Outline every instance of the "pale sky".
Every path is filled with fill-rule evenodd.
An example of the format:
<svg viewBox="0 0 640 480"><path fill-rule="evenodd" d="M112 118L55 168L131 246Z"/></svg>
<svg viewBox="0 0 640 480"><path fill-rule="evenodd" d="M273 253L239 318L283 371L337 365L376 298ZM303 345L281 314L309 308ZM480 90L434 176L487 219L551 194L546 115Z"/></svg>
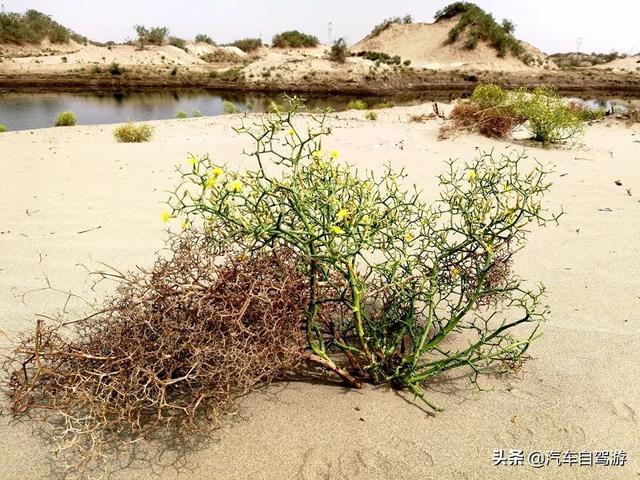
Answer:
<svg viewBox="0 0 640 480"><path fill-rule="evenodd" d="M245 0L240 2L213 0L0 0L6 11L22 11L32 8L52 15L55 20L96 41L121 41L134 37L133 25L168 26L172 35L189 39L200 33L208 34L219 44L246 37L261 37L267 44L274 34L285 30L296 29L316 35L323 43L327 42L329 21L333 24L332 38L345 37L349 43L354 43L369 33L373 26L385 18L410 14L419 22L431 22L436 9L453 2L449 0ZM507 17L516 24L516 36L549 53L577 50L578 38L582 39L580 51L609 53L614 50L630 53L640 52L640 0L479 0L475 2L500 20Z"/></svg>

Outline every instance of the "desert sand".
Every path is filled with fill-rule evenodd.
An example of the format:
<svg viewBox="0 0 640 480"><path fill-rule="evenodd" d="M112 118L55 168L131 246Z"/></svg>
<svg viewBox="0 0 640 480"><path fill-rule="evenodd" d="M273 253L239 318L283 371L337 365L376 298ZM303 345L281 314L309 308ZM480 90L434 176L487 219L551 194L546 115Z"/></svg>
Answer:
<svg viewBox="0 0 640 480"><path fill-rule="evenodd" d="M427 387L430 398L446 409L434 417L409 395L367 386L358 392L331 385L292 382L277 384L243 398L241 413L225 421L225 427L204 439L177 464L169 451L159 463L139 462L112 478L257 479L419 479L462 480L538 479L631 480L640 476L640 365L637 352L640 345L640 167L640 129L609 122L589 127L581 145L547 150L517 142L497 141L471 135L437 142L438 119L421 124L409 122L410 115L431 112L427 105L380 110L378 122L365 120L363 111L332 114L333 133L325 147L340 149L341 158L364 168L376 168L389 159L396 169L404 167L428 199L436 196L437 176L449 158L471 159L477 148L503 153L526 148L530 156L554 166L553 189L547 200L548 207L566 209L559 226L533 231L529 243L516 260L515 270L527 279L546 284L552 313L522 372L508 378L485 378L481 384L492 391L477 392L464 378L450 378ZM9 337L34 326L35 314L53 315L64 303L65 295L45 290L22 297L24 292L46 286L45 272L52 286L90 299L110 291L91 292L85 268L98 269L101 261L123 270L150 264L166 236L160 216L168 191L176 181L175 166L186 162L187 153L210 154L233 165L246 161L240 154L244 142L231 131L238 121L232 116L155 122L156 137L148 144L116 144L110 126L86 126L0 134L0 191L0 327ZM28 426L3 415L0 421L0 474L3 478L49 478L48 449ZM630 458L624 467L548 467L537 470L527 467L494 467L491 460L493 448L535 450L625 450ZM82 310L79 302L72 302L71 310Z"/></svg>

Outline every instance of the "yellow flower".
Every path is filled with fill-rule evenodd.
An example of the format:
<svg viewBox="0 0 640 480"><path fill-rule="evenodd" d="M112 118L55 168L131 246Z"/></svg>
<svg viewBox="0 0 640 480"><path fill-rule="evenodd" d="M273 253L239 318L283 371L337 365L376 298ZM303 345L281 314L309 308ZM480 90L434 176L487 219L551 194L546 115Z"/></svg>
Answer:
<svg viewBox="0 0 640 480"><path fill-rule="evenodd" d="M337 225L333 225L330 229L330 232L335 235L340 235L344 233L344 230L338 226Z"/></svg>
<svg viewBox="0 0 640 480"><path fill-rule="evenodd" d="M293 136L294 136L295 132L293 129L294 128L289 128L288 133L288 135Z"/></svg>
<svg viewBox="0 0 640 480"><path fill-rule="evenodd" d="M228 184L228 189L232 192L238 193L242 191L243 185L241 180L234 180Z"/></svg>
<svg viewBox="0 0 640 480"><path fill-rule="evenodd" d="M347 210L343 208L339 210L336 216L337 220L339 221L343 221L349 214L348 210Z"/></svg>
<svg viewBox="0 0 640 480"><path fill-rule="evenodd" d="M161 213L161 219L163 223L167 223L169 222L171 218L171 214L169 212L165 211Z"/></svg>
<svg viewBox="0 0 640 480"><path fill-rule="evenodd" d="M461 272L459 268L455 267L451 270L451 276L454 281L458 279L460 275Z"/></svg>
<svg viewBox="0 0 640 480"><path fill-rule="evenodd" d="M212 170L212 174L217 177L221 175L223 173L223 169L220 167L214 167Z"/></svg>
<svg viewBox="0 0 640 480"><path fill-rule="evenodd" d="M477 173L474 171L476 170L470 170L467 175L467 180L470 182L474 182L477 178Z"/></svg>
<svg viewBox="0 0 640 480"><path fill-rule="evenodd" d="M188 229L190 225L190 223L188 219L184 219L182 223L181 224L182 229Z"/></svg>
<svg viewBox="0 0 640 480"><path fill-rule="evenodd" d="M189 164L195 167L199 160L196 156L191 155L188 159Z"/></svg>
<svg viewBox="0 0 640 480"><path fill-rule="evenodd" d="M222 168L218 167L214 167L216 168L213 168L211 173L207 178L206 183L206 187L213 187L217 181L218 178L223 172Z"/></svg>
<svg viewBox="0 0 640 480"><path fill-rule="evenodd" d="M493 246L489 244L487 244L486 248L485 249L486 251L490 256L493 252Z"/></svg>
<svg viewBox="0 0 640 480"><path fill-rule="evenodd" d="M362 224L367 225L369 225L370 221L370 216L368 215L364 215L361 220Z"/></svg>
<svg viewBox="0 0 640 480"><path fill-rule="evenodd" d="M317 150L312 153L312 158L315 160L319 160L322 158L322 154L321 150Z"/></svg>
<svg viewBox="0 0 640 480"><path fill-rule="evenodd" d="M406 241L412 241L414 238L413 234L411 232L407 232L404 237Z"/></svg>
<svg viewBox="0 0 640 480"><path fill-rule="evenodd" d="M339 156L339 152L335 149L330 152L330 157L333 159L337 159Z"/></svg>

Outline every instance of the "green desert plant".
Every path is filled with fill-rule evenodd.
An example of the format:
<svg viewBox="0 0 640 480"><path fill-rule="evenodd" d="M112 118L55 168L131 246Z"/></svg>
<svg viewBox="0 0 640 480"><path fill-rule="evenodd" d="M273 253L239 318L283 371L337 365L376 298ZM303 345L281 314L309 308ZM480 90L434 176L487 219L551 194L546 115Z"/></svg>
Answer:
<svg viewBox="0 0 640 480"><path fill-rule="evenodd" d="M380 103L375 104L370 108L374 109L386 109L395 107L395 103L393 101L387 100L389 101L378 102Z"/></svg>
<svg viewBox="0 0 640 480"><path fill-rule="evenodd" d="M383 63L389 65L401 65L402 61L401 57L397 56L392 56L388 54L383 52L367 51L358 51L355 55L377 63L378 62Z"/></svg>
<svg viewBox="0 0 640 480"><path fill-rule="evenodd" d="M475 87L471 96L470 101L482 108L487 108L496 107L503 104L507 98L507 93L500 87L494 84L480 84Z"/></svg>
<svg viewBox="0 0 640 480"><path fill-rule="evenodd" d="M3 124L0 124L0 133L6 133L8 130L7 126Z"/></svg>
<svg viewBox="0 0 640 480"><path fill-rule="evenodd" d="M76 114L71 111L64 111L58 115L55 125L57 127L71 126L75 126L77 121Z"/></svg>
<svg viewBox="0 0 640 480"><path fill-rule="evenodd" d="M377 113L373 111L370 111L365 114L365 118L372 121L376 121L378 117L378 115Z"/></svg>
<svg viewBox="0 0 640 480"><path fill-rule="evenodd" d="M211 45L215 45L215 43L210 36L209 36L205 34L197 34L194 39L196 43L205 43Z"/></svg>
<svg viewBox="0 0 640 480"><path fill-rule="evenodd" d="M183 50L186 51L186 42L184 39L177 37L169 37L168 43L170 45Z"/></svg>
<svg viewBox="0 0 640 480"><path fill-rule="evenodd" d="M123 74L125 70L124 69L124 68L119 65L119 63L114 62L109 65L108 69L109 73L113 76L119 76Z"/></svg>
<svg viewBox="0 0 640 480"><path fill-rule="evenodd" d="M143 124L136 124L132 122L129 122L116 128L113 133L116 140L122 143L140 143L149 141L153 135L154 129L151 125Z"/></svg>
<svg viewBox="0 0 640 480"><path fill-rule="evenodd" d="M527 171L525 154L501 155L485 153L464 164L451 161L440 178L441 194L433 206L424 202L419 191L406 189L407 177L388 166L378 172L360 172L353 166L338 161L338 151L324 152L322 139L329 133L324 113L307 116L301 126L296 121L297 100L287 112L265 115L260 122L248 121L236 130L255 144L249 153L255 165L240 173L207 157L193 157L170 201L172 217L204 220L208 241L229 244L240 255L263 254L283 248L297 254L299 267L307 279L309 300L301 306L307 345L306 360L330 370L356 388L364 382L383 383L411 392L438 410L425 396L422 384L454 369L464 369L474 382L479 373L508 371L519 366L548 310L541 302L542 288L533 290L511 271L513 255L524 245L529 227L557 220L557 215L547 214L540 202L550 186L545 168L535 163Z"/></svg>
<svg viewBox="0 0 640 480"><path fill-rule="evenodd" d="M368 108L368 104L364 101L360 99L357 99L349 101L346 107L347 110L365 110Z"/></svg>
<svg viewBox="0 0 640 480"><path fill-rule="evenodd" d="M188 118L188 114L184 111L182 110L178 110L176 113L175 118L180 119L184 119Z"/></svg>
<svg viewBox="0 0 640 480"><path fill-rule="evenodd" d="M380 24L376 25L368 36L368 38L373 38L379 35L384 31L388 29L391 25L396 24L409 24L413 23L413 19L411 15L406 15L403 17L394 17L383 20Z"/></svg>
<svg viewBox="0 0 640 480"><path fill-rule="evenodd" d="M335 62L340 63L345 63L346 59L348 56L348 49L346 41L344 38L338 38L333 44L329 53L329 59Z"/></svg>
<svg viewBox="0 0 640 480"><path fill-rule="evenodd" d="M240 109L233 103L230 101L226 100L222 102L223 112L226 114L235 114L240 113Z"/></svg>
<svg viewBox="0 0 640 480"><path fill-rule="evenodd" d="M0 44L8 43L19 44L32 44L39 43L48 38L53 43L67 43L70 39L80 43L85 43L87 39L75 33L51 19L50 17L33 9L29 9L24 14L4 12L0 12Z"/></svg>
<svg viewBox="0 0 640 480"><path fill-rule="evenodd" d="M196 108L193 108L191 114L192 112L192 117L196 118L200 117L204 116L203 115L202 111Z"/></svg>
<svg viewBox="0 0 640 480"><path fill-rule="evenodd" d="M240 49L241 50L246 53L252 52L262 47L262 40L258 38L243 38L245 39L236 40L229 45Z"/></svg>
<svg viewBox="0 0 640 480"><path fill-rule="evenodd" d="M138 36L138 42L141 48L149 44L151 45L162 46L169 32L169 30L165 27L153 27L149 28L141 25L135 25L134 28Z"/></svg>
<svg viewBox="0 0 640 480"><path fill-rule="evenodd" d="M294 30L280 33L275 35L272 40L272 47L279 48L309 48L319 46L319 41L317 37Z"/></svg>

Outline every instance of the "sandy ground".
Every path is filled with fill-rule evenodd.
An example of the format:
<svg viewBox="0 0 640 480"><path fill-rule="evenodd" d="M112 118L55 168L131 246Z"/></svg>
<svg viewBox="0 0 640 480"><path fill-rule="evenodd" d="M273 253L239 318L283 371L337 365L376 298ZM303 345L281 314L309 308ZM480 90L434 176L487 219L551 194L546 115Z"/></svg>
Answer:
<svg viewBox="0 0 640 480"><path fill-rule="evenodd" d="M552 150L529 147L529 154L555 167L554 187L547 200L551 208L562 206L567 212L559 226L535 231L514 267L525 278L546 283L552 315L523 372L511 378L485 380L483 385L493 391L477 392L460 378L432 385L428 395L447 410L432 417L408 396L372 386L356 392L333 386L295 382L275 385L242 400L242 413L183 457L185 468L155 462L117 473L113 478L254 479L421 479L464 480L537 479L632 480L640 476L640 365L637 352L640 345L640 164L640 128L599 125L588 128L582 147ZM0 253L0 328L9 334L33 326L35 313L51 314L61 307L65 296L48 292L33 293L20 300L21 293L44 286L43 270L53 286L91 297L84 266L98 269L100 260L122 269L148 264L165 237L159 213L175 180L174 165L185 162L187 153L208 153L232 163L239 162L243 142L231 132L237 120L230 116L156 122L156 138L148 144L116 144L108 126L95 126L8 133L0 136ZM333 118L334 134L325 146L339 148L344 159L372 169L391 159L396 168L404 167L429 198L436 194L436 177L449 157L472 158L476 147L504 152L525 148L521 143L490 140L473 135L437 142L438 119L421 124L408 122L409 115L431 111L427 106L380 110L378 122L365 121L363 112L344 112ZM0 477L16 479L48 478L47 449L26 424L15 424L5 415L0 420ZM547 467L536 471L528 467L492 467L493 448L536 450L625 450L630 458L624 467ZM162 463L172 463L168 452Z"/></svg>

